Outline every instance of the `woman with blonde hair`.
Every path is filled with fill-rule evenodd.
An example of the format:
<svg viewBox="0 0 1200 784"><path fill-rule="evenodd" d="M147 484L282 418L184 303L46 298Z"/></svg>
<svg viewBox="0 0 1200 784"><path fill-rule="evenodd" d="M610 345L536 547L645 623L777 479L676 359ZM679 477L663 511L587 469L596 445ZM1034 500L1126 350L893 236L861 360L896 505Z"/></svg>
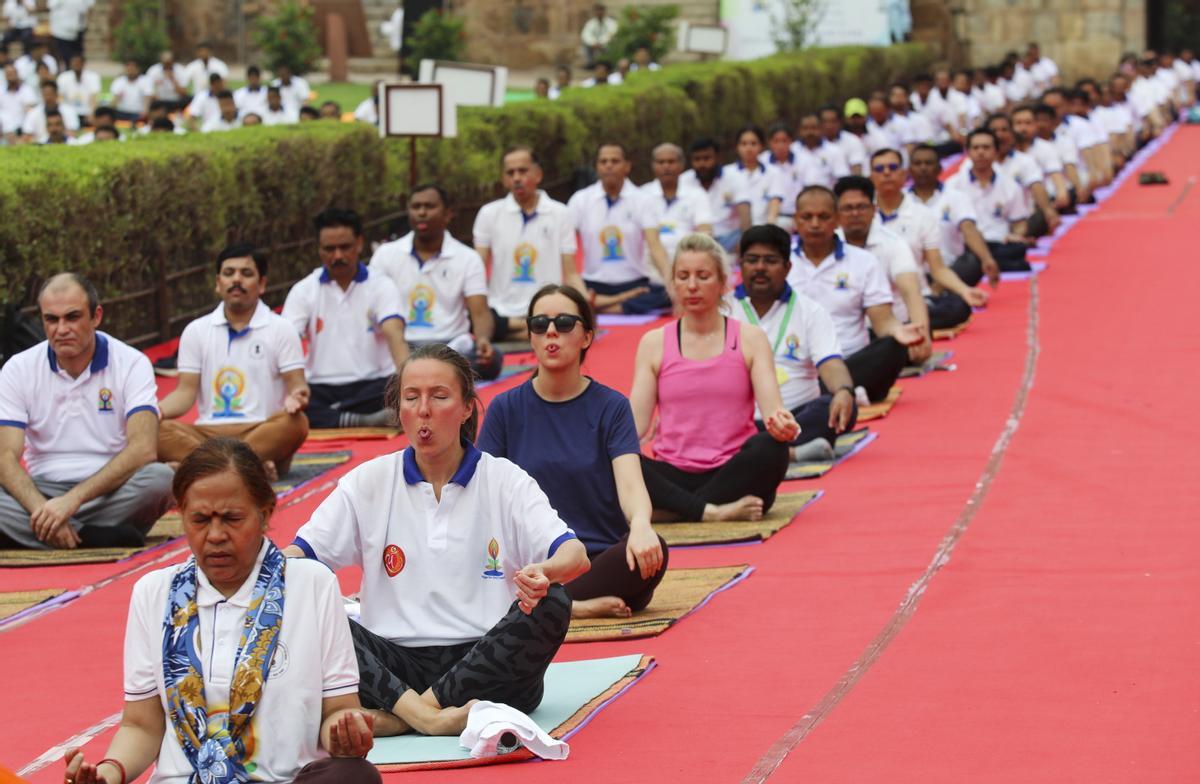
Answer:
<svg viewBox="0 0 1200 784"><path fill-rule="evenodd" d="M760 328L726 317L722 312L723 298L728 288L728 267L725 252L715 240L701 233L685 236L677 247L669 281L680 318L643 336L637 351L631 402L639 437L647 439L656 407L659 423L653 446L654 459L642 457L643 472L657 519L707 520L758 519L770 508L788 467L788 445L800 430L793 416L782 404L772 351L767 336ZM760 433L755 426L755 403L763 413L766 431Z"/></svg>

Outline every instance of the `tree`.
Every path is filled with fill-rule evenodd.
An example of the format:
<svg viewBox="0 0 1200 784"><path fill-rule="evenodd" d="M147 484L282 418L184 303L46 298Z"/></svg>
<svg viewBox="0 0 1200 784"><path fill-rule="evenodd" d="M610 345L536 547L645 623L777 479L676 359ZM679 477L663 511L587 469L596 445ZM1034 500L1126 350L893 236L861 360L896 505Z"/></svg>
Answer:
<svg viewBox="0 0 1200 784"><path fill-rule="evenodd" d="M314 9L309 6L303 6L296 0L286 0L279 5L275 13L261 17L258 21L254 35L255 43L262 53L266 64L273 71L283 66L288 67L292 73L301 76L314 70L316 63L322 53L318 40Z"/></svg>
<svg viewBox="0 0 1200 784"><path fill-rule="evenodd" d="M158 0L128 0L121 5L120 18L113 31L114 53L121 62L135 61L143 71L158 62L162 52L170 48L170 44L163 20L160 16L160 4Z"/></svg>
<svg viewBox="0 0 1200 784"><path fill-rule="evenodd" d="M816 30L824 14L826 0L779 0L781 11L778 15L772 12L773 29L772 36L778 50L782 52L796 52L805 49L814 41Z"/></svg>

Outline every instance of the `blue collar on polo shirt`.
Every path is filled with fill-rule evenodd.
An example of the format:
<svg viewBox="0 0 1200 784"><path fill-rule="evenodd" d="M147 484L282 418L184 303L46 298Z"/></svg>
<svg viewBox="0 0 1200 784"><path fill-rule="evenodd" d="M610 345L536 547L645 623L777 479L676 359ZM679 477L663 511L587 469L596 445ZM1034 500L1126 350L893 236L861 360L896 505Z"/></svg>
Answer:
<svg viewBox="0 0 1200 784"><path fill-rule="evenodd" d="M769 155L769 159L771 163L779 164L785 162L776 158L772 151ZM789 151L786 160L787 163L794 163L795 159L795 155L793 151Z"/></svg>
<svg viewBox="0 0 1200 784"><path fill-rule="evenodd" d="M89 367L92 375L106 368L109 362L109 347L107 338L102 334L97 332L95 336L94 355ZM47 345L48 361L50 371L56 374L59 370L56 354L48 341Z"/></svg>
<svg viewBox="0 0 1200 784"><path fill-rule="evenodd" d="M778 301L783 302L789 301L792 295L793 291L792 287L785 281L784 287L777 298ZM743 283L736 286L734 292L734 297L739 300L746 299L748 294Z"/></svg>
<svg viewBox="0 0 1200 784"><path fill-rule="evenodd" d="M834 244L834 254L835 260L841 260L845 257L844 245L842 240L836 233L833 238ZM803 253L803 243L802 238L797 236L794 250L798 255Z"/></svg>
<svg viewBox="0 0 1200 784"><path fill-rule="evenodd" d="M765 165L758 161L756 168L759 172L765 172L766 168ZM745 166L740 160L736 163L739 170L746 170Z"/></svg>
<svg viewBox="0 0 1200 784"><path fill-rule="evenodd" d="M361 283L368 279L368 269L366 265L360 261L355 275L352 281ZM320 277L320 283L328 283L333 280L329 273L327 268L323 268Z"/></svg>
<svg viewBox="0 0 1200 784"><path fill-rule="evenodd" d="M898 206L895 212L889 213L886 212L876 203L876 209L882 223L887 223L898 218L901 206ZM903 203L903 197L902 195L901 207ZM940 188L940 182L939 184L939 190Z"/></svg>
<svg viewBox="0 0 1200 784"><path fill-rule="evenodd" d="M463 440L464 455L463 459L455 473L449 481L465 488L473 477L482 454L471 442ZM410 446L403 453L403 475L406 483L410 485L427 482L416 462L414 449Z"/></svg>

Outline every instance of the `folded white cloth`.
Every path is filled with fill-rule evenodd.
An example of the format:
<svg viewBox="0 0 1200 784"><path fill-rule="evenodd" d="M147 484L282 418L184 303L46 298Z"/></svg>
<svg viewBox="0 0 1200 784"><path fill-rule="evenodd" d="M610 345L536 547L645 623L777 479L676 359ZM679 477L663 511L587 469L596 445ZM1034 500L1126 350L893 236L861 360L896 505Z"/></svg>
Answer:
<svg viewBox="0 0 1200 784"><path fill-rule="evenodd" d="M507 705L485 701L481 701L472 706L469 712L467 725L459 739L461 745L469 750L473 759L511 752L514 748L498 748L502 736L506 733L512 733L519 742L540 758L550 760L565 760L569 753L568 743L550 737L527 715Z"/></svg>

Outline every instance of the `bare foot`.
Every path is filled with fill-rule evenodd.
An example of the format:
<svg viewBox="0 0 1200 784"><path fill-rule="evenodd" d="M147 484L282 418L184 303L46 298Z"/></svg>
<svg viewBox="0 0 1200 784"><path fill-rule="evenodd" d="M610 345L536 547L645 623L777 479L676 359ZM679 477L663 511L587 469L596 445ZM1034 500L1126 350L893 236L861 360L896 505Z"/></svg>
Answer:
<svg viewBox="0 0 1200 784"><path fill-rule="evenodd" d="M264 469L270 482L278 481L279 477L279 473L273 460L264 460L263 465Z"/></svg>
<svg viewBox="0 0 1200 784"><path fill-rule="evenodd" d="M621 598L613 596L605 596L592 599L572 602L571 618L627 618L632 615L632 611Z"/></svg>
<svg viewBox="0 0 1200 784"><path fill-rule="evenodd" d="M755 521L763 518L763 500L755 496L747 495L736 501L719 505L707 504L703 519L707 521L727 521L748 520Z"/></svg>

